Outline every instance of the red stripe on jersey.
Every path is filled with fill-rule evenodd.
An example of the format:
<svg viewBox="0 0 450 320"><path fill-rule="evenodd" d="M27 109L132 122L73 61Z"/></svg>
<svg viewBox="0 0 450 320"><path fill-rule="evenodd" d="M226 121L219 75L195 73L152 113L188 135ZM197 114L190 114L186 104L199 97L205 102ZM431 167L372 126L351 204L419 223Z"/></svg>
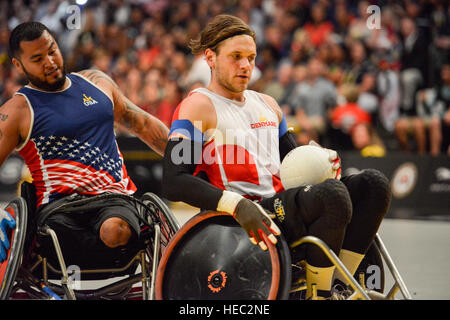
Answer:
<svg viewBox="0 0 450 320"><path fill-rule="evenodd" d="M272 180L274 189L276 193L278 193L284 191L284 188L279 177L272 175Z"/></svg>
<svg viewBox="0 0 450 320"><path fill-rule="evenodd" d="M197 165L194 175L198 175L202 171L206 173L208 179L211 184L225 191L225 187L223 183L221 174L216 155L215 148L215 144L213 140L206 144L205 144L202 150L202 156L201 163Z"/></svg>
<svg viewBox="0 0 450 320"><path fill-rule="evenodd" d="M259 185L259 181L257 168L253 157L246 149L241 146L237 145L223 145L218 147L218 151L221 155L223 166L228 182L240 181L247 182L257 185Z"/></svg>
<svg viewBox="0 0 450 320"><path fill-rule="evenodd" d="M224 145L216 148L221 156L221 160L219 162L214 141L211 141L204 146L202 152L202 159L201 163L197 165L194 175L198 175L201 171L205 172L211 184L221 189L225 189L224 183L222 179L219 163L222 164L228 184L230 182L246 182L259 185L258 173L253 156L248 153L249 152L240 146L234 145Z"/></svg>

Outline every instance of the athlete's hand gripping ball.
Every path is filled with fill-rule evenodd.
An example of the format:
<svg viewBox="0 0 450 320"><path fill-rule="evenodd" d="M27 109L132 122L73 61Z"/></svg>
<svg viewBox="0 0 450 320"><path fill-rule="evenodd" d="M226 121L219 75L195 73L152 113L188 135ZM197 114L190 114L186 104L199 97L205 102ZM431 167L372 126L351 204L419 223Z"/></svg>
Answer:
<svg viewBox="0 0 450 320"><path fill-rule="evenodd" d="M280 231L278 227L272 220L269 215L260 205L245 198L243 198L238 203L233 215L239 224L244 228L253 244L258 244L263 250L267 250L267 246L265 242L265 235L272 244L276 244L277 242L275 235L280 235Z"/></svg>
<svg viewBox="0 0 450 320"><path fill-rule="evenodd" d="M0 262L3 262L7 257L7 252L10 246L7 236L7 227L12 228L16 227L16 223L15 221L9 213L3 209L0 208Z"/></svg>
<svg viewBox="0 0 450 320"><path fill-rule="evenodd" d="M334 178L339 180L341 177L341 162L340 158L338 154L335 150L324 148L314 141L312 139L309 143L309 145L315 146L321 148L327 152L329 156L328 159L332 165L332 169L335 174Z"/></svg>

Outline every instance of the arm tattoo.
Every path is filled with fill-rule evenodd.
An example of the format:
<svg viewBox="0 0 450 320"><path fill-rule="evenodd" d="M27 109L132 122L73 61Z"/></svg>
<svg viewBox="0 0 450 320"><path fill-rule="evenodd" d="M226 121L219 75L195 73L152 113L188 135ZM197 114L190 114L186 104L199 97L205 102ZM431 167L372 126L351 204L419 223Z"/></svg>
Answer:
<svg viewBox="0 0 450 320"><path fill-rule="evenodd" d="M100 85L98 84L102 81L100 80L105 80L109 82L111 84L117 89L119 89L116 83L108 76L104 73L100 71L96 70L84 70L80 72L80 73L90 81L96 85Z"/></svg>
<svg viewBox="0 0 450 320"><path fill-rule="evenodd" d="M160 120L152 116L135 105L132 102L125 98L125 105L124 110L120 119L117 119L119 123L137 136L151 147L155 151L162 155L163 154L167 143L169 130Z"/></svg>
<svg viewBox="0 0 450 320"><path fill-rule="evenodd" d="M7 121L5 120L9 117L7 116L9 115L5 114L0 113L0 120L3 121Z"/></svg>
<svg viewBox="0 0 450 320"><path fill-rule="evenodd" d="M85 70L80 72L83 76L96 85L98 85L106 80L108 82L114 87L113 91L117 92L112 96L121 97L116 99L116 107L120 109L119 114L116 120L129 131L137 136L153 149L160 154L163 154L167 143L168 133L168 128L158 119L150 115L134 104L121 94L118 86L111 78L102 72L97 70Z"/></svg>

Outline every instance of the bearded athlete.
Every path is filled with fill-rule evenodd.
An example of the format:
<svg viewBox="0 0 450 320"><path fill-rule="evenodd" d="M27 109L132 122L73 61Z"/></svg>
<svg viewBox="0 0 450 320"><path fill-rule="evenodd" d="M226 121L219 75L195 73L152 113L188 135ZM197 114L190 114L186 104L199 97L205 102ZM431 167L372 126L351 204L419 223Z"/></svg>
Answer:
<svg viewBox="0 0 450 320"><path fill-rule="evenodd" d="M37 22L28 22L18 25L12 32L10 38L10 56L16 69L28 79L29 83L20 90L0 108L0 166L15 149L23 157L30 171L36 191L37 209L41 209L54 201L70 194L93 195L107 192L123 194L133 194L137 189L127 173L122 156L115 141L114 124L120 125L139 138L155 151L162 155L167 143L168 128L160 121L133 104L120 91L115 83L105 74L96 70L87 70L66 75L63 57L57 43L45 25ZM139 221L134 213L135 209L125 200L117 199L102 210L89 216L89 223L98 242L110 248L126 245L133 234L139 234ZM2 248L10 247L8 243L3 244L6 227L12 225L9 213L0 213ZM74 226L79 223L77 215L56 215L48 219L63 219L63 223ZM78 246L88 239L78 239L79 233L74 231L67 241Z"/></svg>

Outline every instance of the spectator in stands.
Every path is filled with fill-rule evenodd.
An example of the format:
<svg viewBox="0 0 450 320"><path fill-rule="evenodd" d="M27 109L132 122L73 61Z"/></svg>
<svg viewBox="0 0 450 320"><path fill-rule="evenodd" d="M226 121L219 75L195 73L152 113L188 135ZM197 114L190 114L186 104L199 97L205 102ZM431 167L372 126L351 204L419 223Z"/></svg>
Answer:
<svg viewBox="0 0 450 320"><path fill-rule="evenodd" d="M343 42L346 37L351 24L355 19L354 15L350 12L347 6L346 2L336 2L334 10L333 33L338 36L338 41Z"/></svg>
<svg viewBox="0 0 450 320"><path fill-rule="evenodd" d="M287 62L280 65L277 69L275 78L264 87L263 93L267 94L273 97L277 101L280 106L283 105L287 98L291 93L295 87L296 83L293 76L294 68L290 63Z"/></svg>
<svg viewBox="0 0 450 320"><path fill-rule="evenodd" d="M347 51L343 43L338 41L329 41L329 54L328 73L328 77L337 87L343 82L344 78L344 70L347 70L349 68L348 63Z"/></svg>
<svg viewBox="0 0 450 320"><path fill-rule="evenodd" d="M291 84L289 87L290 89L286 91L286 93L279 103L280 106L287 118L288 125L295 129L295 133L299 132L298 124L295 118L295 109L289 104L291 97L294 93L298 84L304 82L307 76L307 67L302 64L297 64L292 67Z"/></svg>
<svg viewBox="0 0 450 320"><path fill-rule="evenodd" d="M438 86L436 92L437 90L437 100L442 103L444 113L442 118L443 134L443 139L442 150L450 156L450 62L447 63L442 69L441 77L442 81Z"/></svg>
<svg viewBox="0 0 450 320"><path fill-rule="evenodd" d="M370 15L370 14L367 10L371 2L365 0L358 2L358 9L356 18L351 21L348 31L346 39L347 44L355 40L360 40L365 42L370 35L372 30L367 27L367 21Z"/></svg>
<svg viewBox="0 0 450 320"><path fill-rule="evenodd" d="M412 133L415 139L415 146L418 153L424 155L427 150L427 121L430 126L433 142L431 148L432 154L437 154L439 149L440 141L437 125L437 119L432 120L433 116L430 112L427 112L422 108L420 113L416 101L420 101L422 105L425 100L425 91L421 92L418 100L416 100L418 91L426 86L427 82L427 78L428 44L424 34L419 32L415 21L410 17L405 17L401 19L401 28L402 48L400 76L402 93L402 98L399 113L399 118L395 125L395 133L400 145L400 148L405 151L411 151L411 147L409 141L409 137Z"/></svg>
<svg viewBox="0 0 450 320"><path fill-rule="evenodd" d="M378 57L378 61L377 65L378 69L376 75L376 90L379 100L378 113L378 119L380 123L379 131L383 131L390 135L394 132L394 128L399 117L399 109L401 97L401 93L400 80L398 74L394 69L395 62L392 61L389 55Z"/></svg>
<svg viewBox="0 0 450 320"><path fill-rule="evenodd" d="M340 89L340 93L345 102L332 110L330 118L331 125L330 140L332 147L341 150L359 150L363 156L384 156L385 153L383 144L373 129L372 120L370 114L361 108L357 102L360 94L358 86L353 84L344 84Z"/></svg>
<svg viewBox="0 0 450 320"><path fill-rule="evenodd" d="M369 73L376 74L376 67L370 59L367 48L363 41L359 40L355 40L350 42L349 49L350 63L345 71L344 82L349 83L353 83L360 84L362 81L365 74Z"/></svg>
<svg viewBox="0 0 450 320"><path fill-rule="evenodd" d="M308 63L307 68L307 73L305 81L298 83L289 99L288 103L295 112L296 117L300 131L298 138L298 144L308 144L311 139L319 143L325 132L326 126L326 115L329 109L335 106L336 102L336 89L333 83L324 77L324 66L320 60L316 58L312 58Z"/></svg>
<svg viewBox="0 0 450 320"><path fill-rule="evenodd" d="M431 155L436 156L442 151L449 154L450 134L450 64L445 64L442 68L440 80L434 88L430 88L419 91L417 95L417 101L418 113L421 118L425 119L428 131L429 139L429 150Z"/></svg>
<svg viewBox="0 0 450 320"><path fill-rule="evenodd" d="M427 78L428 62L428 44L424 34L419 32L414 20L408 17L404 17L401 21L402 48L400 77L402 88L402 102L401 106L403 115L416 116L417 112L415 106L415 98L417 91L425 86Z"/></svg>
<svg viewBox="0 0 450 320"><path fill-rule="evenodd" d="M354 84L359 87L359 93L358 104L373 116L378 118L379 106L379 97L376 94L377 73L378 71L376 66L372 61L368 53L368 49L362 40L352 40L348 48L350 60L348 64L343 64L343 68L341 83ZM383 101L386 99L380 99Z"/></svg>
<svg viewBox="0 0 450 320"><path fill-rule="evenodd" d="M330 36L333 30L333 24L329 21L326 20L326 9L322 3L323 2L317 2L312 5L310 15L311 13L311 21L308 21L304 26L305 31L307 32L310 40L314 47L317 48Z"/></svg>
<svg viewBox="0 0 450 320"><path fill-rule="evenodd" d="M359 90L357 85L351 84L344 84L340 89L340 93L346 101L344 103L337 106L332 110L331 115L331 123L334 128L338 128L343 132L351 136L353 130L356 125L361 124L371 124L371 115L361 108L357 103L359 95Z"/></svg>
<svg viewBox="0 0 450 320"><path fill-rule="evenodd" d="M158 104L154 115L163 122L166 126L170 127L172 121L172 117L175 109L180 102L182 97L182 93L181 89L176 82L170 81L166 81L162 89L161 95L161 99Z"/></svg>
<svg viewBox="0 0 450 320"><path fill-rule="evenodd" d="M288 58L292 64L296 65L299 64L306 64L309 59L314 52L314 48L309 38L309 36L303 28L298 28L294 33L291 44L290 52Z"/></svg>

